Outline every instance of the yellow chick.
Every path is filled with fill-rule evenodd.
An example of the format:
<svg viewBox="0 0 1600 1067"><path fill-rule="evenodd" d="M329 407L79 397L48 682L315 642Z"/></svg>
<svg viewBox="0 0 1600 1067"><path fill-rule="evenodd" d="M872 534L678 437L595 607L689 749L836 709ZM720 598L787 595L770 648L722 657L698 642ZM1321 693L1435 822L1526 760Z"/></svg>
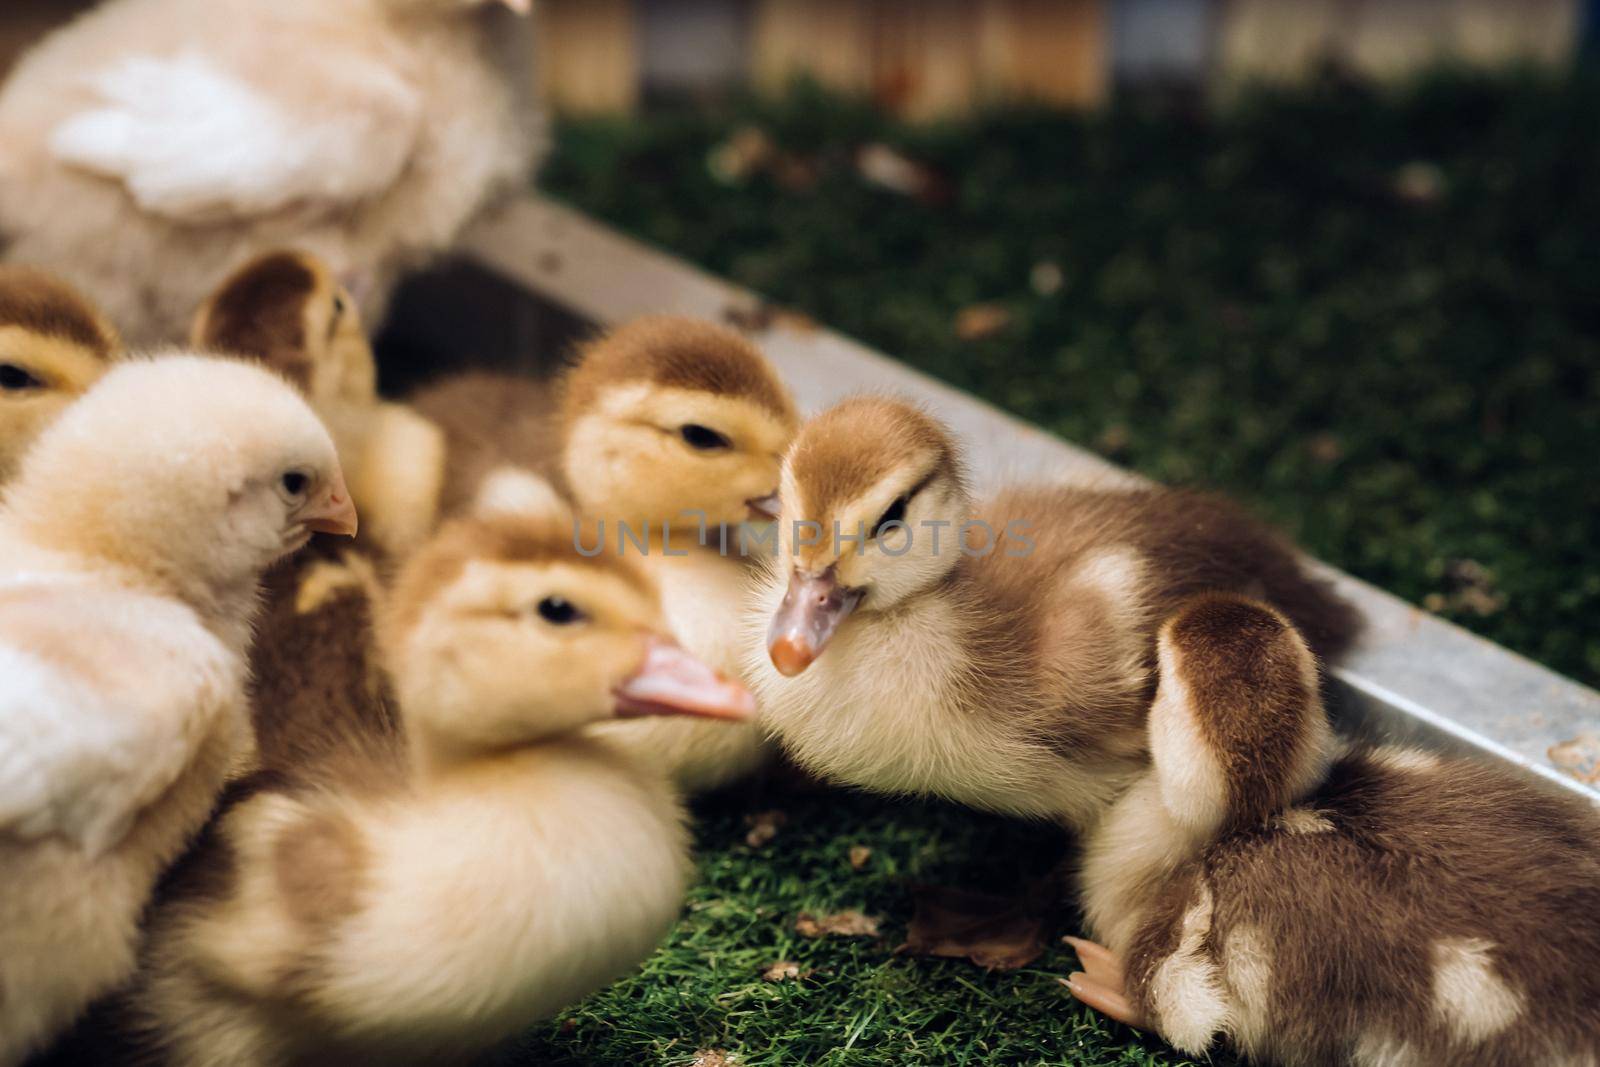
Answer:
<svg viewBox="0 0 1600 1067"><path fill-rule="evenodd" d="M585 558L574 549L570 517L500 517L452 523L404 567L385 617L385 645L405 728L405 746L353 739L269 773L220 818L199 861L213 867L190 894L170 900L153 918L144 968L122 1008L151 1050L178 1067L341 1061L384 1063L462 1062L604 985L648 955L678 915L690 868L683 812L660 767L584 735L585 726L620 716L690 715L741 721L753 712L751 696L663 638L652 587L634 567L614 557Z"/></svg>
<svg viewBox="0 0 1600 1067"><path fill-rule="evenodd" d="M189 342L198 349L256 359L281 373L304 391L334 437L354 501L363 518L363 539L391 558L401 558L420 545L436 525L445 478L446 444L442 431L405 405L378 400L375 361L356 302L320 258L300 251L278 250L253 258L223 281L196 313Z"/></svg>
<svg viewBox="0 0 1600 1067"><path fill-rule="evenodd" d="M84 297L60 279L28 267L0 264L0 486L12 476L31 442L60 411L93 383L120 352L122 346L117 332Z"/></svg>
<svg viewBox="0 0 1600 1067"><path fill-rule="evenodd" d="M519 37L493 8L528 9L528 0L110 0L45 39L17 64L0 95L0 241L7 258L69 272L137 345L176 341L214 281L255 253L288 245L310 249L351 280L375 316L400 272L449 247L463 227L495 195L525 182L540 138L507 45Z"/></svg>
<svg viewBox="0 0 1600 1067"><path fill-rule="evenodd" d="M302 546L315 530L354 534L355 523L330 438L295 392L266 371L233 362L176 355L121 363L43 432L0 501L0 795L0 1062L14 1065L69 1024L90 1001L132 975L142 911L161 873L205 819L228 772L249 748L245 666L260 573L275 559Z"/></svg>

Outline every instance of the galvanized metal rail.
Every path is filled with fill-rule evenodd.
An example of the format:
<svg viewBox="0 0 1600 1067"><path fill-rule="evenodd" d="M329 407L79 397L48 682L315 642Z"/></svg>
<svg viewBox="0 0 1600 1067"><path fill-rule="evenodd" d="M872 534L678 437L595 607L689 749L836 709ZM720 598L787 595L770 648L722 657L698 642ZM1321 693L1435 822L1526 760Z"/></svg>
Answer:
<svg viewBox="0 0 1600 1067"><path fill-rule="evenodd" d="M465 243L468 257L549 302L596 323L609 324L640 314L670 312L745 322L792 386L803 409L816 410L852 392L875 391L911 396L926 403L966 439L980 485L1016 479L1136 483L1136 476L836 333L791 316L770 314L759 297L624 236L567 207L535 196L516 201L475 228ZM1549 755L1551 748L1585 736L1600 737L1600 694L1444 621L1320 562L1317 566L1365 613L1368 629L1360 645L1334 670L1337 711L1347 731L1417 742L1443 750L1476 751L1600 802L1600 790L1556 768Z"/></svg>

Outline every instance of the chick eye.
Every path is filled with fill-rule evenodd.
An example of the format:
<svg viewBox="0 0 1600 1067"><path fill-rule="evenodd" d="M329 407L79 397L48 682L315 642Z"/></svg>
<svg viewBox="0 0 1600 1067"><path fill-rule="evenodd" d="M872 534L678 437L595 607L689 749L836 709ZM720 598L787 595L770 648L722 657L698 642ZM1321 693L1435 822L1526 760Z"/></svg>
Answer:
<svg viewBox="0 0 1600 1067"><path fill-rule="evenodd" d="M300 471L289 471L282 475L280 481L281 486L285 493L292 497L297 497L303 494L309 486L310 479L308 475Z"/></svg>
<svg viewBox="0 0 1600 1067"><path fill-rule="evenodd" d="M909 501L909 495L903 495L895 500L878 519L871 532L871 536L875 538L881 534L885 526L892 523L904 523Z"/></svg>
<svg viewBox="0 0 1600 1067"><path fill-rule="evenodd" d="M335 319L342 317L345 313L347 309L347 304L342 294L335 294L333 306Z"/></svg>
<svg viewBox="0 0 1600 1067"><path fill-rule="evenodd" d="M584 617L583 613L569 601L559 596L550 596L538 602L536 609L540 618L554 625L568 625L581 621Z"/></svg>
<svg viewBox="0 0 1600 1067"><path fill-rule="evenodd" d="M728 437L707 427L697 424L685 424L679 430L682 439L692 448L702 451L710 451L731 448L732 443Z"/></svg>
<svg viewBox="0 0 1600 1067"><path fill-rule="evenodd" d="M0 363L0 390L11 391L19 391L42 388L44 382L23 368L11 363Z"/></svg>

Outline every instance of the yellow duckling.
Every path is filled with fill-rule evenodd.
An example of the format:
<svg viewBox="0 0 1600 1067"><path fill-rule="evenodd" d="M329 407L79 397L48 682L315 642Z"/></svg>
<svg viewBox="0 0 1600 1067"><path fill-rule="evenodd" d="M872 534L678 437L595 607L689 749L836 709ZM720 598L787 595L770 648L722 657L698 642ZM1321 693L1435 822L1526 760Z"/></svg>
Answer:
<svg viewBox="0 0 1600 1067"><path fill-rule="evenodd" d="M683 812L661 769L588 735L586 726L620 716L688 715L739 721L754 712L751 696L660 636L661 619L650 582L616 556L584 557L574 549L571 518L498 517L452 523L404 568L386 612L385 643L405 728L405 745L340 745L246 786L214 827L194 893L171 901L152 921L145 969L126 1006L175 1065L266 1064L332 1059L390 1063L461 1062L609 982L647 956L678 914L690 869Z"/></svg>
<svg viewBox="0 0 1600 1067"><path fill-rule="evenodd" d="M465 510L514 497L532 471L590 520L599 520L603 544L591 537L584 550L629 556L640 561L658 584L669 631L693 653L731 675L742 668L740 632L750 576L737 531L747 520L770 521L774 513L781 455L799 422L788 390L759 351L739 334L718 325L681 317L646 317L620 327L582 347L572 368L555 387L505 375L473 374L447 380L412 398L417 408L444 428L451 442L446 510ZM755 771L771 754L755 724L733 730L678 719L611 725L604 730L669 766L680 786L693 793L727 784Z"/></svg>
<svg viewBox="0 0 1600 1067"><path fill-rule="evenodd" d="M78 291L54 276L28 267L0 264L0 485L14 474L22 456L35 437L64 407L93 384L122 349L116 330Z"/></svg>

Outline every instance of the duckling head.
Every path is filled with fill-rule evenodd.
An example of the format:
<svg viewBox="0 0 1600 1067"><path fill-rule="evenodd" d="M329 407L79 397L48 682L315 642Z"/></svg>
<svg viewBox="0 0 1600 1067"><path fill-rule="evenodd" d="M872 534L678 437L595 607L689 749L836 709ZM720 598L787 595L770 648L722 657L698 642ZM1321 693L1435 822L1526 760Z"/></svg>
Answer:
<svg viewBox="0 0 1600 1067"><path fill-rule="evenodd" d="M574 499L585 514L631 525L694 525L700 512L709 527L774 518L781 457L799 425L796 410L786 388L760 352L739 334L714 324L682 317L646 317L622 326L586 346L566 379L563 397L564 473Z"/></svg>
<svg viewBox="0 0 1600 1067"><path fill-rule="evenodd" d="M288 249L263 254L242 265L219 286L200 308L191 327L191 345L197 349L258 360L288 378L319 408L328 404L370 405L376 399L376 364L355 300L323 261L309 254Z"/></svg>
<svg viewBox="0 0 1600 1067"><path fill-rule="evenodd" d="M652 585L630 562L610 554L581 555L572 519L560 515L492 514L447 524L402 570L385 614L383 638L399 701L420 760L431 766L537 742L610 718L673 714L739 721L754 714L754 697L666 639Z"/></svg>
<svg viewBox="0 0 1600 1067"><path fill-rule="evenodd" d="M786 676L798 675L820 656L837 629L851 613L884 612L945 578L961 558L963 530L972 510L962 461L952 436L936 419L912 403L879 397L854 397L808 421L790 448L783 467L780 511L782 516L777 563L789 587L768 631L768 652L775 667Z"/></svg>
<svg viewBox="0 0 1600 1067"><path fill-rule="evenodd" d="M0 265L0 485L12 476L29 445L59 412L99 378L122 349L116 331L92 305L70 286L49 274L22 266Z"/></svg>
<svg viewBox="0 0 1600 1067"><path fill-rule="evenodd" d="M1208 837L1227 827L1257 825L1314 789L1325 777L1334 742L1320 698L1316 663L1303 638L1282 614L1262 603L1234 594L1206 594L1184 603L1161 628L1158 641L1159 683L1149 720L1151 751L1163 803L1177 823L1199 837Z"/></svg>

